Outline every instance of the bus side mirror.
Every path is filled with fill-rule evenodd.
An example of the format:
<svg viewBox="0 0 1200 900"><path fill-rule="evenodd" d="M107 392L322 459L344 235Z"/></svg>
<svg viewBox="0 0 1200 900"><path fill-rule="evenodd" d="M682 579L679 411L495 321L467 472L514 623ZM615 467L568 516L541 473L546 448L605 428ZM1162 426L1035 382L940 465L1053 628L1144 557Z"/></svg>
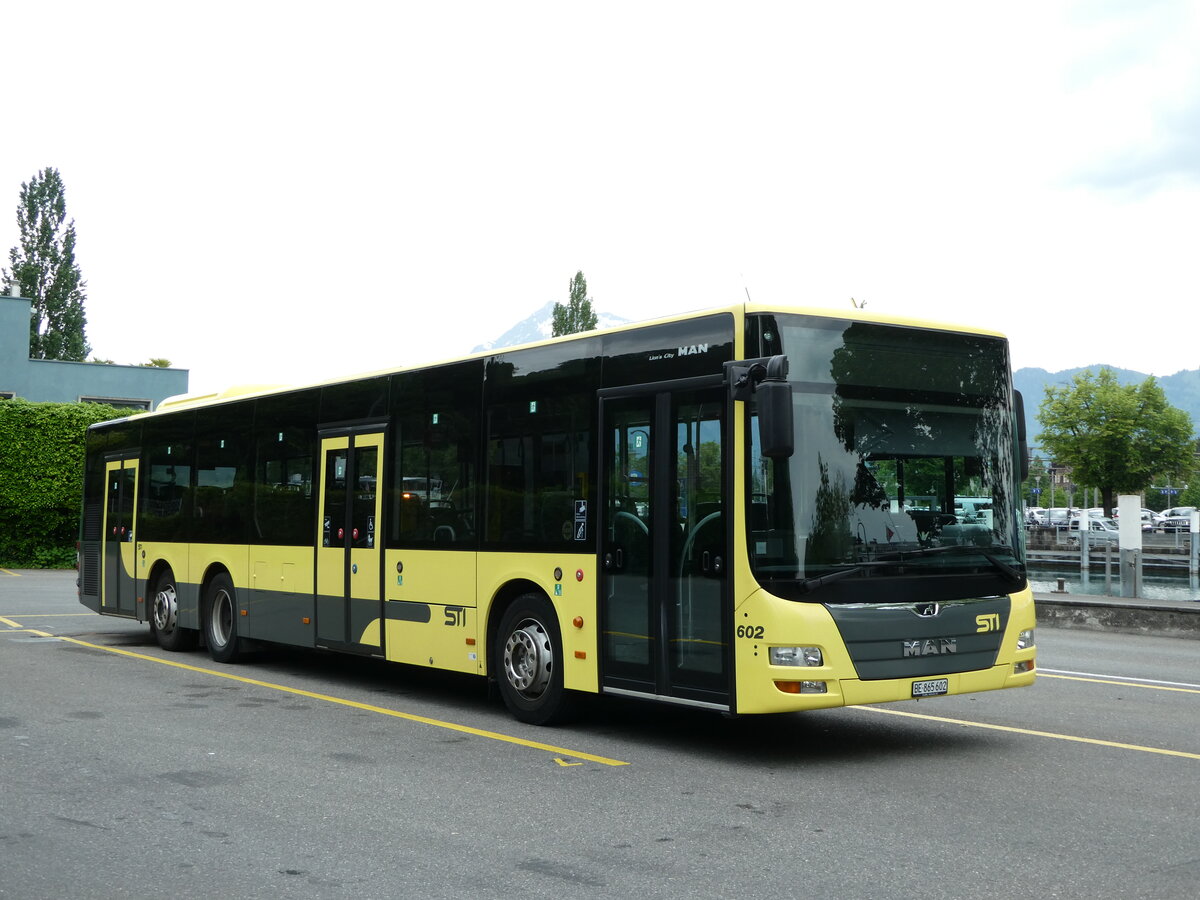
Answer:
<svg viewBox="0 0 1200 900"><path fill-rule="evenodd" d="M793 455L794 449L791 385L787 382L788 365L787 356L778 356L741 360L725 364L727 381L734 400L745 401L756 395L759 435L762 455L769 458L785 459Z"/></svg>
<svg viewBox="0 0 1200 900"><path fill-rule="evenodd" d="M794 454L792 390L789 383L784 379L775 380L769 378L758 385L758 421L761 452L764 457L775 459L786 459Z"/></svg>
<svg viewBox="0 0 1200 900"><path fill-rule="evenodd" d="M1021 391L1014 391L1014 405L1016 420L1016 428L1019 451L1019 467L1020 481L1024 482L1028 477L1030 468L1030 455L1023 398Z"/></svg>

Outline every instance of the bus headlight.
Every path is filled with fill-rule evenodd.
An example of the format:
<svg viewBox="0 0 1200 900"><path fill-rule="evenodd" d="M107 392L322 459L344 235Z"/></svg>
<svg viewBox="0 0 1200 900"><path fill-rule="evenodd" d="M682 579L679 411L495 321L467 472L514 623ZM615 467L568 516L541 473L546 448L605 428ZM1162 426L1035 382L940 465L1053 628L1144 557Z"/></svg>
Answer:
<svg viewBox="0 0 1200 900"><path fill-rule="evenodd" d="M1018 651L1032 648L1035 642L1034 639L1035 630L1033 628L1020 631L1018 635L1017 646Z"/></svg>
<svg viewBox="0 0 1200 900"><path fill-rule="evenodd" d="M771 647L769 651L770 665L787 666L815 667L823 665L823 655L820 647Z"/></svg>

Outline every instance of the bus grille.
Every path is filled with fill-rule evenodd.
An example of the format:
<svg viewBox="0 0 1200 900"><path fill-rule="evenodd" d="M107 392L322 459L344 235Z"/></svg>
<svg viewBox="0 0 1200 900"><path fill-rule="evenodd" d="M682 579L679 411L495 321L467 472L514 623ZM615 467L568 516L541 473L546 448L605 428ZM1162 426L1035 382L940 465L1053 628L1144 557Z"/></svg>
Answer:
<svg viewBox="0 0 1200 900"><path fill-rule="evenodd" d="M852 606L826 605L839 629L860 679L874 680L948 674L985 669L995 665L1001 639L1007 625L1011 604L1008 597L943 602L939 604L857 604Z"/></svg>

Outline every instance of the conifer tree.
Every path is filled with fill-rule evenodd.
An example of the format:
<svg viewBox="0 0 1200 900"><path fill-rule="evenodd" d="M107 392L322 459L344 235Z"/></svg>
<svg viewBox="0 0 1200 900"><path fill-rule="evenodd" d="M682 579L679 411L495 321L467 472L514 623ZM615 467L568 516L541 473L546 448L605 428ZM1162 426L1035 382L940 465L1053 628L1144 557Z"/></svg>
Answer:
<svg viewBox="0 0 1200 900"><path fill-rule="evenodd" d="M2 270L2 289L4 293L15 293L32 301L30 332L30 358L84 361L91 349L86 340L85 283L75 259L76 234L74 220L66 222L65 190L59 171L47 167L21 187L17 216L20 241L9 253L11 268Z"/></svg>
<svg viewBox="0 0 1200 900"><path fill-rule="evenodd" d="M566 305L556 303L553 312L552 336L556 337L594 329L599 319L592 308L591 299L587 297L587 283L582 271L578 271L569 284L569 299Z"/></svg>

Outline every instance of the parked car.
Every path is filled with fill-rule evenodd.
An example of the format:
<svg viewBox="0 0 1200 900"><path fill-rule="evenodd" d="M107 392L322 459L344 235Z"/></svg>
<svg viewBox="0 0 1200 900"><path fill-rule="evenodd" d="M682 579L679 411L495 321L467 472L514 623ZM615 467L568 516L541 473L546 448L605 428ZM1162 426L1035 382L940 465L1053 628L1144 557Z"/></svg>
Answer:
<svg viewBox="0 0 1200 900"><path fill-rule="evenodd" d="M1163 517L1160 513L1143 507L1140 511L1141 530L1145 532L1152 532L1157 530ZM1114 510L1114 514L1113 518L1119 523L1120 515L1119 510Z"/></svg>
<svg viewBox="0 0 1200 900"><path fill-rule="evenodd" d="M1069 530L1072 534L1071 541L1077 544L1081 530L1089 534L1089 540L1090 544L1103 543L1110 543L1115 544L1119 542L1119 528L1116 522L1110 518L1087 516L1077 516L1070 519Z"/></svg>
<svg viewBox="0 0 1200 900"><path fill-rule="evenodd" d="M1026 509L1026 522L1031 525L1038 526L1043 526L1047 524L1046 514L1047 510L1041 507L1030 507Z"/></svg>
<svg viewBox="0 0 1200 900"><path fill-rule="evenodd" d="M1174 507L1164 511L1162 519L1158 525L1164 532L1171 532L1190 531L1191 517L1195 507Z"/></svg>
<svg viewBox="0 0 1200 900"><path fill-rule="evenodd" d="M1142 531L1147 532L1152 532L1158 529L1163 518L1161 514L1149 509L1144 508L1140 510Z"/></svg>
<svg viewBox="0 0 1200 900"><path fill-rule="evenodd" d="M1049 508L1046 513L1046 524L1053 527L1062 528L1068 528L1071 518L1078 515L1078 511L1070 508Z"/></svg>

